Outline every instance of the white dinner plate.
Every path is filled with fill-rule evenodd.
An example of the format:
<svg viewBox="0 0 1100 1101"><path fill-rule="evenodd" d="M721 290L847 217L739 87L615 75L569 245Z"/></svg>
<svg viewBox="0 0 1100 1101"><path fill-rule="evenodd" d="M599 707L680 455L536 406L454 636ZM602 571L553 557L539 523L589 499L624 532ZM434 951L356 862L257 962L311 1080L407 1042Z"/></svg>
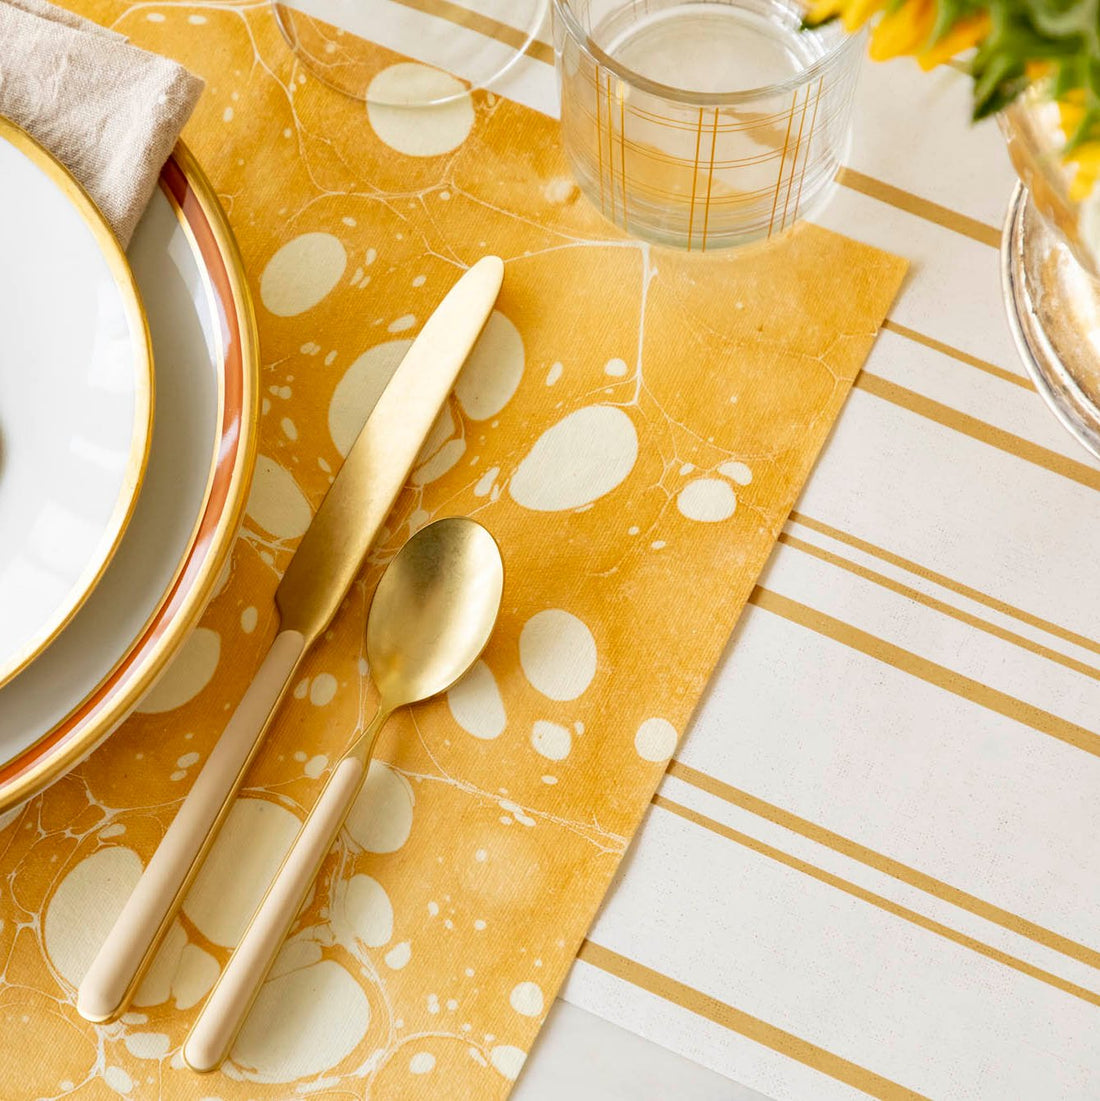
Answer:
<svg viewBox="0 0 1100 1101"><path fill-rule="evenodd" d="M40 654L86 600L116 550L135 505L149 446L152 411L152 353L140 299L126 256L99 211L63 167L15 125L0 117L0 672L1 685Z"/></svg>
<svg viewBox="0 0 1100 1101"><path fill-rule="evenodd" d="M126 717L182 644L212 595L242 519L255 458L259 360L254 316L239 253L214 191L189 152L180 144L162 171L159 186L127 250L147 311L156 363L156 411L149 461L132 520L111 563L89 599L41 656L0 689L0 811L24 800L83 758Z"/></svg>

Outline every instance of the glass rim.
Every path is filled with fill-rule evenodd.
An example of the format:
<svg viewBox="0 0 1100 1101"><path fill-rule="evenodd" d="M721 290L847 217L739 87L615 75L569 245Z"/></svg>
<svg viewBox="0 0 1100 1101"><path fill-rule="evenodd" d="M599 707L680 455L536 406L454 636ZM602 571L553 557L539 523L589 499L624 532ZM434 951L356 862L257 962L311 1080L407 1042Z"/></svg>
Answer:
<svg viewBox="0 0 1100 1101"><path fill-rule="evenodd" d="M753 88L727 92L693 92L648 78L634 71L614 58L600 47L583 28L574 14L570 0L551 0L554 15L562 19L568 33L589 56L630 86L665 99L689 106L706 107L718 107L742 104L771 95L794 91L813 81L821 72L831 67L844 54L856 47L861 51L866 34L865 28L854 32L842 31L838 41L803 70L783 80Z"/></svg>
<svg viewBox="0 0 1100 1101"><path fill-rule="evenodd" d="M424 62L430 67L455 78L463 87L455 91L432 98L409 102L386 98L372 98L368 84L357 88L343 84L324 69L325 62L304 48L300 31L293 21L296 17L320 22L320 17L296 5L295 0L269 0L271 13L284 42L296 59L323 85L356 101L375 106L417 110L444 106L477 91L493 91L494 85L510 74L537 38L549 8L549 0L527 0L532 10L532 16L526 23L526 28L508 26L524 39L521 45L510 44L512 54L501 64L497 65L489 72L470 77L462 75L445 66ZM334 24L341 35L358 40L373 49L374 44L357 31L349 30ZM486 35L497 43L502 39ZM430 17L435 18L434 13L425 11Z"/></svg>

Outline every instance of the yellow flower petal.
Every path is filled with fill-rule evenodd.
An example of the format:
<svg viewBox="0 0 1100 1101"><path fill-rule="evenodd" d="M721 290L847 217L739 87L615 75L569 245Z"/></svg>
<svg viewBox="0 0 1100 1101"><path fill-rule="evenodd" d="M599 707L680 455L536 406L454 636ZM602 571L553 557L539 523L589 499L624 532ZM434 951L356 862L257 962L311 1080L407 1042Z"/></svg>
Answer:
<svg viewBox="0 0 1100 1101"><path fill-rule="evenodd" d="M1070 163L1075 164L1077 169L1070 184L1069 193L1070 199L1075 202L1083 202L1093 190L1100 175L1100 150L1094 149L1088 160L1081 160L1076 153L1070 159Z"/></svg>
<svg viewBox="0 0 1100 1101"><path fill-rule="evenodd" d="M908 0L901 7L883 16L872 32L870 46L870 55L876 62L916 52L927 40L933 29L935 14L931 0Z"/></svg>
<svg viewBox="0 0 1100 1101"><path fill-rule="evenodd" d="M809 25L815 26L825 22L839 15L843 9L845 0L814 0L807 8L806 20Z"/></svg>
<svg viewBox="0 0 1100 1101"><path fill-rule="evenodd" d="M842 10L842 18L845 28L850 32L854 32L863 26L868 20L885 6L885 0L845 0L844 6Z"/></svg>
<svg viewBox="0 0 1100 1101"><path fill-rule="evenodd" d="M990 29L990 21L988 13L983 12L958 21L935 43L917 56L922 69L929 70L980 44L988 34Z"/></svg>

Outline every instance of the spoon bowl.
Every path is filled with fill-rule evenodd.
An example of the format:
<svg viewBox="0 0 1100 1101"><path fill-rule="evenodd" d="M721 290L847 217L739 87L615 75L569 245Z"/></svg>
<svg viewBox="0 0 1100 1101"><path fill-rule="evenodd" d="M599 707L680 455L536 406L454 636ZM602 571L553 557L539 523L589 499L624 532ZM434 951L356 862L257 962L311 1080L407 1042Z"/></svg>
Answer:
<svg viewBox="0 0 1100 1101"><path fill-rule="evenodd" d="M504 576L500 549L486 528L465 517L450 517L430 523L407 542L390 563L376 589L368 618L366 642L369 671L380 693L382 712L418 702L448 690L475 663L488 641L500 608Z"/></svg>

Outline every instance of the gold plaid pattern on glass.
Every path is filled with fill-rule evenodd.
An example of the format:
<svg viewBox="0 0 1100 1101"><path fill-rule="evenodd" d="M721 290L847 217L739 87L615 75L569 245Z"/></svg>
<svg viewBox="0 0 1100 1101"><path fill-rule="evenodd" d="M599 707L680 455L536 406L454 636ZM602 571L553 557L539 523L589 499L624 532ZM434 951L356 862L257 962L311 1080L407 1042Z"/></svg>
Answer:
<svg viewBox="0 0 1100 1101"><path fill-rule="evenodd" d="M834 181L847 146L861 43L844 37L839 30L800 31L797 6L778 0L646 0L624 4L619 0L555 0L555 41L561 84L563 138L573 170L583 189L613 223L643 238L700 251L771 237L822 203ZM712 36L710 49L700 51L699 42Z"/></svg>

